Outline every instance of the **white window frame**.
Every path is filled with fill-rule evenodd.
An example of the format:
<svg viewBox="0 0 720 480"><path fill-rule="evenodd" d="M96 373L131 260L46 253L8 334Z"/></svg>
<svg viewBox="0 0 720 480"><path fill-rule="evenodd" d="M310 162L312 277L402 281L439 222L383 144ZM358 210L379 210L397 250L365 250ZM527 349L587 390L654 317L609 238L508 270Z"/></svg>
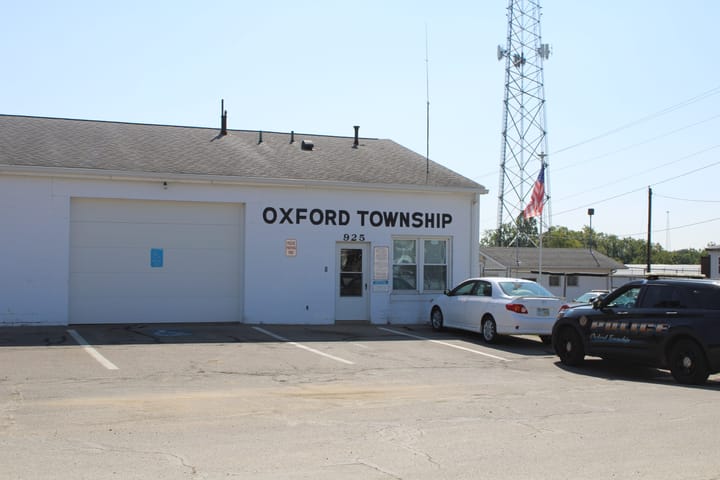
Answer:
<svg viewBox="0 0 720 480"><path fill-rule="evenodd" d="M397 294L416 294L441 292L451 287L451 282L452 274L451 270L452 260L452 237L444 236L392 236L392 252L390 260L391 266L391 271L394 272L395 262L394 253L395 241L406 241L411 240L415 242L415 248L416 256L415 261L416 273L416 289L412 290L398 290L394 288L394 278L391 278L391 292ZM424 281L425 259L425 241L433 241L433 240L445 242L446 249L445 254L445 269L446 267L445 289L432 290L430 289L425 289ZM442 265L440 264L430 264L433 265Z"/></svg>

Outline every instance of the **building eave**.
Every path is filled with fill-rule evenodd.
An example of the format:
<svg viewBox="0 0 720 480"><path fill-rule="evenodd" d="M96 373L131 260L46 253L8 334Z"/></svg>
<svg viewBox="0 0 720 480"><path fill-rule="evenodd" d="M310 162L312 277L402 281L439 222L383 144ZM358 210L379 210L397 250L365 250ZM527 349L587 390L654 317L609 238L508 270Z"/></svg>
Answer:
<svg viewBox="0 0 720 480"><path fill-rule="evenodd" d="M142 172L75 168L5 165L0 165L0 174L9 175L92 180L131 181L147 182L168 181L184 183L194 183L228 185L257 186L270 186L292 188L314 188L337 189L416 192L429 193L454 193L480 195L490 193L486 188L451 187L430 185L391 184L372 184L348 182L298 179L226 176L153 172Z"/></svg>

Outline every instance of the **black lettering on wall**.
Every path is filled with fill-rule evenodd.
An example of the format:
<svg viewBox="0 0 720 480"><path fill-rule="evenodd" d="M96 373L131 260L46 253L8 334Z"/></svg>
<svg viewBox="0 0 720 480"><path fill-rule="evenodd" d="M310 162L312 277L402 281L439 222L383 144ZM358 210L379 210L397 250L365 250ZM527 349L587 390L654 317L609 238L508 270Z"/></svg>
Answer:
<svg viewBox="0 0 720 480"><path fill-rule="evenodd" d="M452 223L453 219L452 214L436 212L404 211L357 210L355 218L360 227L414 228L443 229ZM298 225L310 223L315 226L325 225L330 226L347 226L351 224L352 218L350 213L346 210L341 210L314 208L310 209L302 207L265 207L262 212L262 219L267 224L279 224Z"/></svg>

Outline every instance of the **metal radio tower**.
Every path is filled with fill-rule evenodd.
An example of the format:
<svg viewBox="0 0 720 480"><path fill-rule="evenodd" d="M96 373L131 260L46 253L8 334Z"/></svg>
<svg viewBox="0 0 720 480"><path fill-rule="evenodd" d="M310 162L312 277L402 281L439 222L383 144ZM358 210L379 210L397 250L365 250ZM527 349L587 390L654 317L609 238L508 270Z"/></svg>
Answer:
<svg viewBox="0 0 720 480"><path fill-rule="evenodd" d="M550 56L550 45L542 43L540 26L541 8L538 0L508 0L508 30L506 47L498 46L497 53L498 61L505 59L505 83L500 174L497 225L500 230L505 220L516 224L530 198L533 187L543 164L545 165L545 207L539 221L549 226L551 218L548 171L543 63Z"/></svg>

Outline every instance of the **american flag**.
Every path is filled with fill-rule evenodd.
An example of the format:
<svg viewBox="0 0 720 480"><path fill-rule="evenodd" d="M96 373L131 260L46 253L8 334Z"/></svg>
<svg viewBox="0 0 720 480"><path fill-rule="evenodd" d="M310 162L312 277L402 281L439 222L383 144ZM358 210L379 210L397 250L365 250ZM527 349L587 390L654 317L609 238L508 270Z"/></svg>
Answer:
<svg viewBox="0 0 720 480"><path fill-rule="evenodd" d="M525 219L541 216L543 211L545 191L544 180L544 171L545 165L543 163L532 191L530 202L523 211L523 215Z"/></svg>

